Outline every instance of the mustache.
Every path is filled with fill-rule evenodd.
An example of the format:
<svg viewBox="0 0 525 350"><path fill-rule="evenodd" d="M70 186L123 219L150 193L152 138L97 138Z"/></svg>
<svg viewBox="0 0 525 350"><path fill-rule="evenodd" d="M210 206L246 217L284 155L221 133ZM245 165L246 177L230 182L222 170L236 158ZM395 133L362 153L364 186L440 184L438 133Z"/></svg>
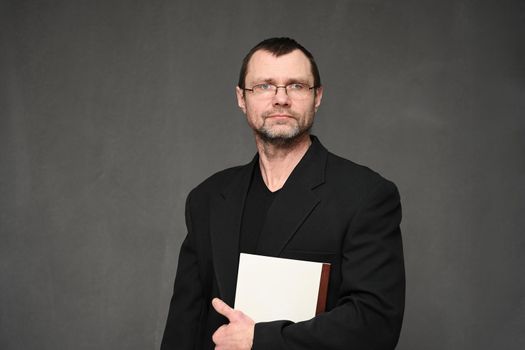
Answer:
<svg viewBox="0 0 525 350"><path fill-rule="evenodd" d="M295 119L297 119L297 115L295 112L285 109L273 109L275 110L268 111L263 113L262 116L265 118L276 115L286 115L290 116Z"/></svg>

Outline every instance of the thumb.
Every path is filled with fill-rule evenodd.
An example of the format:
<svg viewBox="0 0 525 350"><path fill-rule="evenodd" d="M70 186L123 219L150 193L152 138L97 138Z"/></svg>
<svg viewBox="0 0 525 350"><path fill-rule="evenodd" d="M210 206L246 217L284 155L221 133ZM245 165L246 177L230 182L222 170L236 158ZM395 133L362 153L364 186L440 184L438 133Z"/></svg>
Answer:
<svg viewBox="0 0 525 350"><path fill-rule="evenodd" d="M235 310L233 309L223 301L222 300L218 298L214 298L212 301L212 305L217 312L222 315L226 317L231 322L234 317L235 313Z"/></svg>

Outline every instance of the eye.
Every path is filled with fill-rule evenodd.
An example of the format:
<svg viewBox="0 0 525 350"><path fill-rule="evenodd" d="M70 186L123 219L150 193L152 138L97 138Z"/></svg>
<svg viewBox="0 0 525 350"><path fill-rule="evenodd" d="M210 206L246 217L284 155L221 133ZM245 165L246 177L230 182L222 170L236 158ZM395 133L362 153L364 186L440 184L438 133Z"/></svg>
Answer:
<svg viewBox="0 0 525 350"><path fill-rule="evenodd" d="M253 87L262 91L267 91L272 90L272 84L264 83L260 84L257 85Z"/></svg>
<svg viewBox="0 0 525 350"><path fill-rule="evenodd" d="M301 83L292 83L287 86L287 90L288 89L295 91L300 91L306 89L306 85Z"/></svg>

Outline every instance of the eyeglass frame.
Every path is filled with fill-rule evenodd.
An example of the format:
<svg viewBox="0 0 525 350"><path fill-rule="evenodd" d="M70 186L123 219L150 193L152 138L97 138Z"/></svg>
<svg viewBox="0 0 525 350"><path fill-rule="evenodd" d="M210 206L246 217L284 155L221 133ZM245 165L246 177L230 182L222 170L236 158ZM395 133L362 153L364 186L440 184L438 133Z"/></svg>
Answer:
<svg viewBox="0 0 525 350"><path fill-rule="evenodd" d="M275 91L274 96L277 95L279 88L284 88L287 96L290 97L288 93L288 87L295 84L304 85L302 86L308 87L308 90L316 89L320 87L321 86L308 86L310 85L303 83L295 82L285 85L278 85L271 83L262 83L253 85L252 88L242 88L243 91L249 91L253 93L255 87L263 85L268 85L273 86L275 87Z"/></svg>

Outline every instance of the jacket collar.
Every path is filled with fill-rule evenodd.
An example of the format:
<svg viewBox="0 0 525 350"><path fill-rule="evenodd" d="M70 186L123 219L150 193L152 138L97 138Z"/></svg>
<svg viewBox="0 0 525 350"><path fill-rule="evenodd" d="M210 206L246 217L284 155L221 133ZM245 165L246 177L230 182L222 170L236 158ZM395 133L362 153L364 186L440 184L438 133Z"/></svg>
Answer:
<svg viewBox="0 0 525 350"><path fill-rule="evenodd" d="M287 244L307 217L315 208L320 200L313 190L324 183L326 162L328 152L315 136L311 136L312 144L306 153L290 175L268 212L266 221L261 233L258 245L259 255L279 256ZM233 305L238 267L239 251L239 241L242 215L245 201L254 168L259 160L257 154L250 163L243 167L231 178L218 195L213 198L210 209L210 226L213 260L218 285L221 296L229 305Z"/></svg>

